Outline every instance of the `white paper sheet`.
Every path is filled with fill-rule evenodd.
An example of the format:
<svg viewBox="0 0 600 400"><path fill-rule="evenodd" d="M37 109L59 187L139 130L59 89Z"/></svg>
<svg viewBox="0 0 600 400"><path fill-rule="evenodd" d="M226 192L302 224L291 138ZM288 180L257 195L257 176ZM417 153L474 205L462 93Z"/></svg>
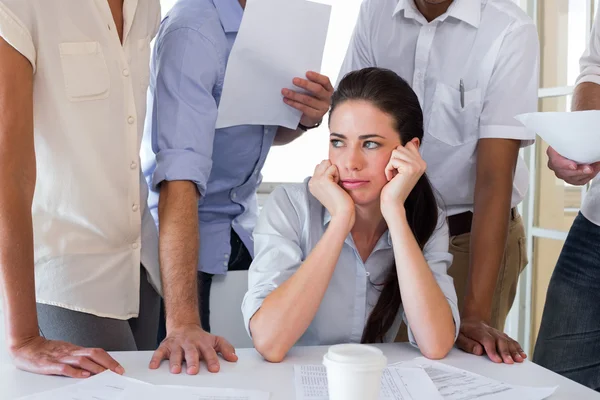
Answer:
<svg viewBox="0 0 600 400"><path fill-rule="evenodd" d="M245 124L258 125L273 125L296 129L301 117L301 112L285 104L281 92L283 88L299 91L292 83L294 77L304 78L307 71L320 72L332 6L304 0L248 0L246 6L242 22L228 61L223 90L219 106L216 127L221 128Z"/></svg>
<svg viewBox="0 0 600 400"><path fill-rule="evenodd" d="M442 398L431 380L421 368L408 368L390 367L385 369L382 378L380 400L418 400L422 399L433 400L441 400ZM325 367L320 365L295 365L294 370L295 374L296 400L328 400L328 387L326 371Z"/></svg>
<svg viewBox="0 0 600 400"><path fill-rule="evenodd" d="M146 387L137 386L137 387L128 389L123 400L162 400L166 399L189 400L269 400L270 394L266 392L248 390L198 387L176 386L156 386Z"/></svg>
<svg viewBox="0 0 600 400"><path fill-rule="evenodd" d="M578 163L585 164L600 161L600 111L594 110L590 111L530 113L518 115L516 119L529 129L535 132L541 137L561 155Z"/></svg>
<svg viewBox="0 0 600 400"><path fill-rule="evenodd" d="M73 380L74 384L48 391L20 398L20 400L120 400L125 398L125 392L133 388L152 386L144 382L124 377L110 371L107 371L83 380L77 381Z"/></svg>
<svg viewBox="0 0 600 400"><path fill-rule="evenodd" d="M538 388L510 385L464 370L426 359L421 357L411 361L394 364L394 366L403 367L421 367L431 379L445 400L513 400L517 399L522 400L543 400L550 396L555 392L557 388Z"/></svg>
<svg viewBox="0 0 600 400"><path fill-rule="evenodd" d="M269 400L270 394L266 392L248 390L175 386L159 386L121 376L112 372L108 371L71 385L57 389L21 398L20 400L142 400L162 400L166 399L189 400Z"/></svg>

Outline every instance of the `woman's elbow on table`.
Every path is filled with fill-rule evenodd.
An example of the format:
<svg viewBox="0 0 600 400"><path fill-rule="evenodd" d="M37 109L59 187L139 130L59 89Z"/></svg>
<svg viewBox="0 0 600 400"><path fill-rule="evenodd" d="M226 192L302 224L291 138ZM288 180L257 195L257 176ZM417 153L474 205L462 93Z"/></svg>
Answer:
<svg viewBox="0 0 600 400"><path fill-rule="evenodd" d="M445 335L437 340L433 343L422 346L419 346L419 348L424 357L433 360L439 360L445 358L451 350L455 342L454 333L451 335Z"/></svg>
<svg viewBox="0 0 600 400"><path fill-rule="evenodd" d="M253 343L255 348L262 357L267 361L274 363L282 362L286 355L289 349L284 346L273 331L272 326L263 326L253 317L250 322Z"/></svg>

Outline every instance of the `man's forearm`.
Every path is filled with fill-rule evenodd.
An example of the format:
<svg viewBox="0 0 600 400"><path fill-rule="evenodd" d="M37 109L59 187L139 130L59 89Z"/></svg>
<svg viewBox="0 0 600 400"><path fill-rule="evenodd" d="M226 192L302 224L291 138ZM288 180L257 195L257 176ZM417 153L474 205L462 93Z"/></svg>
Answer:
<svg viewBox="0 0 600 400"><path fill-rule="evenodd" d="M507 189L500 191L498 186L494 187L492 181L481 184L475 199L474 213L471 236L471 251L468 283L465 297L463 313L464 317L476 317L490 322L492 303L498 275L506 246L510 216L510 204L512 185L511 181L508 191L509 195L506 194ZM503 191L503 195L498 195Z"/></svg>
<svg viewBox="0 0 600 400"><path fill-rule="evenodd" d="M9 348L17 346L28 338L39 336L36 308L35 291L33 245L33 235L31 211L31 202L33 195L33 188L19 188L24 182L10 182L16 180L8 175L14 175L14 171L6 170L0 174L0 274L1 290L3 294L6 331Z"/></svg>
<svg viewBox="0 0 600 400"><path fill-rule="evenodd" d="M481 139L478 144L478 155L474 202L474 213L471 232L471 243L469 275L463 310L463 317L476 317L486 321L490 320L493 297L501 264L505 253L509 226L514 174L516 167L520 145L520 141L505 139Z"/></svg>
<svg viewBox="0 0 600 400"><path fill-rule="evenodd" d="M280 146L288 144L300 137L305 132L299 128L295 130L286 128L280 126L277 131L273 144L276 146Z"/></svg>
<svg viewBox="0 0 600 400"><path fill-rule="evenodd" d="M576 86L573 97L572 107L572 111L600 110L600 85L590 82L585 82Z"/></svg>
<svg viewBox="0 0 600 400"><path fill-rule="evenodd" d="M200 324L198 307L197 284L197 270L199 246L198 213L198 192L194 183L187 181L165 182L161 184L159 203L159 248L162 284L166 311L167 329L180 325L191 324Z"/></svg>

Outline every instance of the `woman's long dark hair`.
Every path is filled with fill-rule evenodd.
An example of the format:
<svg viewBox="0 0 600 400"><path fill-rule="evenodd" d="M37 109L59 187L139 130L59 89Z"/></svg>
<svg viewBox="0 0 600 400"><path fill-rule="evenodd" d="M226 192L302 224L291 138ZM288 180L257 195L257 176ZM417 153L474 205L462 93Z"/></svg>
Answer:
<svg viewBox="0 0 600 400"><path fill-rule="evenodd" d="M339 105L347 101L354 100L366 101L392 117L394 121L394 127L404 145L414 138L423 139L423 115L417 96L406 81L390 70L378 68L365 68L348 74L342 79L333 95L330 116ZM422 250L436 228L438 219L438 208L435 196L429 181L425 174L419 180L406 200L404 205L409 225ZM367 343L383 342L385 335L391 327L398 313L402 301L398 281L397 271L394 264L382 284L380 297L369 318L363 333L362 342Z"/></svg>

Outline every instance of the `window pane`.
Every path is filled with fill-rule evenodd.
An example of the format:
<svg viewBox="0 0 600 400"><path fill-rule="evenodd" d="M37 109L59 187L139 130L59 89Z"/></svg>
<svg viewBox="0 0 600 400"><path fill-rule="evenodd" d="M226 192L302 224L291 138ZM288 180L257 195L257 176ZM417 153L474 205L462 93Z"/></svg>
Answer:
<svg viewBox="0 0 600 400"><path fill-rule="evenodd" d="M540 84L541 88L557 87L574 85L579 73L578 61L584 51L587 44L587 34L586 30L589 17L587 13L587 0L553 0L551 1L538 1L538 27L541 45L541 80Z"/></svg>

